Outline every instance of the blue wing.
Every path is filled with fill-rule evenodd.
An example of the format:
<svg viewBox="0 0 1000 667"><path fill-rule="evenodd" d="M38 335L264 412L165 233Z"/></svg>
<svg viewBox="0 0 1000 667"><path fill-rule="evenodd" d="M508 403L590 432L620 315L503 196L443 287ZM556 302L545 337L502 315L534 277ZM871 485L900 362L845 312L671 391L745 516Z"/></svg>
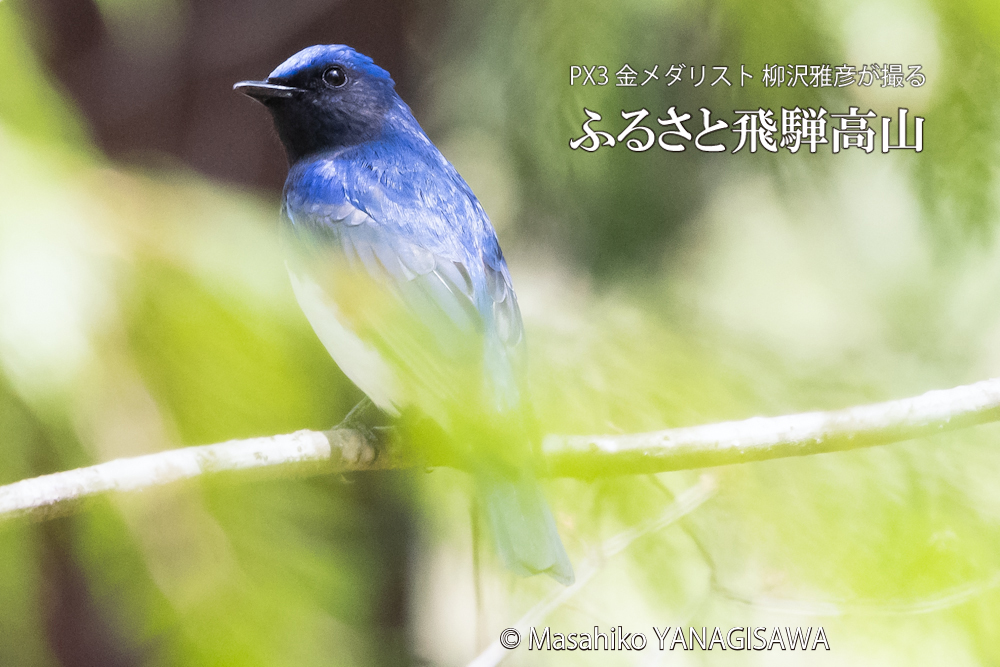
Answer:
<svg viewBox="0 0 1000 667"><path fill-rule="evenodd" d="M523 325L511 279L491 225L472 193L447 162L376 165L377 160L365 160L356 156L318 159L292 170L286 192L283 212L299 249L293 271L299 283L308 278L319 289L328 311L336 311L337 323L376 351L398 383L409 388L386 392L372 386L372 364L357 367L358 341L345 345L343 336L324 335L316 307L302 306L331 354L348 376L383 407L403 408L418 393L449 401L470 390L469 383L478 383L486 401L499 410L516 407L520 399L518 375L523 345ZM367 300L363 307L345 307L360 290ZM386 311L384 298L401 309L389 308L390 316L375 316Z"/></svg>

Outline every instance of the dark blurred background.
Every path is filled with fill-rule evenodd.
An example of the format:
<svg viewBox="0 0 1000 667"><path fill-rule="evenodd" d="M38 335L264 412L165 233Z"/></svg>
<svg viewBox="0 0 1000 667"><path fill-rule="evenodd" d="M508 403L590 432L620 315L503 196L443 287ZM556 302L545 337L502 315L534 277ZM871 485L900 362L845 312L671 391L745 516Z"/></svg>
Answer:
<svg viewBox="0 0 1000 667"><path fill-rule="evenodd" d="M274 191L281 189L287 168L280 146L271 132L269 117L248 100L232 92L232 84L240 80L264 78L278 64L308 44L346 43L369 55L393 74L403 96L414 93L407 41L417 8L405 1L355 2L320 0L294 0L279 3L196 0L189 2L118 3L111 12L103 12L93 0L43 0L15 4L30 18L35 46L47 67L87 119L95 142L109 158L125 162L174 160L217 180Z"/></svg>

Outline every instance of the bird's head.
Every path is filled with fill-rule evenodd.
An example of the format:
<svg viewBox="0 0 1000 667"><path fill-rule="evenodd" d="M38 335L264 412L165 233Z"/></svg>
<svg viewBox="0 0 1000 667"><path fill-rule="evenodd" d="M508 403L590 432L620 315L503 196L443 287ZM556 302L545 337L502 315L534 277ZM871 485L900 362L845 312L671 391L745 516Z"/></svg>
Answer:
<svg viewBox="0 0 1000 667"><path fill-rule="evenodd" d="M398 100L391 77L370 58L345 45L319 45L304 49L281 64L263 81L245 81L235 84L234 89L262 102L272 114L277 131L292 163L305 156L370 140L381 135L387 114L396 106Z"/></svg>

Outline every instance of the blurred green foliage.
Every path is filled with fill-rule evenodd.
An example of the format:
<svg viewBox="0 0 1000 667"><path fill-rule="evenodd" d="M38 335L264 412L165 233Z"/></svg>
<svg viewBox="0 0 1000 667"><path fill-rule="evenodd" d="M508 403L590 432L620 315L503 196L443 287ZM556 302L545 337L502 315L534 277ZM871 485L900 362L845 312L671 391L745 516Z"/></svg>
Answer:
<svg viewBox="0 0 1000 667"><path fill-rule="evenodd" d="M908 395L1000 374L1000 248L996 235L999 11L990 2L634 2L458 3L422 8L414 32L421 77L416 114L481 198L500 230L527 322L535 406L546 433L626 432L847 405ZM103 159L87 138L87 123L39 64L27 21L6 1L0 7L0 379L0 480L4 483L123 455L335 424L360 396L330 360L294 304L276 237L276 198L249 195L174 168L128 168ZM0 664L71 665L74 652L121 665L309 665L462 664L556 585L550 581L512 579L484 546L475 581L467 479L454 469L307 479L214 478L90 503L81 513L44 524L9 522L0 531ZM1000 557L997 426L870 450L715 469L716 496L678 524L639 539L545 623L565 632L618 624L651 634L651 626L825 625L833 650L802 657L801 663L992 664L998 661ZM797 104L841 110L852 104L890 116L901 105L926 118L923 154L727 155L569 151L567 140L580 134L584 105L613 120L622 109L730 110ZM662 512L700 473L693 471L652 477L550 481L547 492L574 563L583 563L598 542ZM758 81L764 63L868 62L923 63L928 85L907 97L880 90L764 90ZM740 66L756 76L748 88L571 88L571 64L636 68L677 63ZM511 654L517 664L654 664L660 656L526 654ZM689 654L690 661L756 664L757 655ZM126 3L101 4L117 31L131 26Z"/></svg>

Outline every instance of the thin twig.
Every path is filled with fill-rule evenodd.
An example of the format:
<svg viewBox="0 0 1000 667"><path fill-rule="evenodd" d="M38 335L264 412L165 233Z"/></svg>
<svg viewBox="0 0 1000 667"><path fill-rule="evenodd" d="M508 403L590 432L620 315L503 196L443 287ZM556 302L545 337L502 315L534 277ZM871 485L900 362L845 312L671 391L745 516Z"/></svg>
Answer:
<svg viewBox="0 0 1000 667"><path fill-rule="evenodd" d="M679 428L643 434L604 436L547 436L542 445L544 475L588 478L610 475L643 474L807 455L881 445L1000 420L1000 378L969 385L928 392L921 396L827 412L815 412ZM310 431L171 450L29 479L0 487L0 519L27 513L58 512L75 501L108 491L135 491L209 473L264 468L300 469L304 467L330 471L372 470L426 465L393 441L374 448L362 434L346 427L324 432Z"/></svg>
<svg viewBox="0 0 1000 667"><path fill-rule="evenodd" d="M522 637L587 585L602 568L610 558L624 551L639 538L668 526L690 513L712 496L717 488L715 482L709 475L704 475L699 483L684 491L660 516L646 521L604 540L578 570L576 581L570 586L557 588L548 596L537 603L512 626ZM470 663L467 667L494 667L510 654L509 649L503 648L499 639L494 641Z"/></svg>
<svg viewBox="0 0 1000 667"><path fill-rule="evenodd" d="M875 601L840 599L821 600L756 597L742 596L726 589L717 588L715 592L728 600L757 610L774 613L813 617L866 616L909 616L934 613L960 606L1000 586L1000 573L995 573L983 580L974 581L940 590L918 598Z"/></svg>

